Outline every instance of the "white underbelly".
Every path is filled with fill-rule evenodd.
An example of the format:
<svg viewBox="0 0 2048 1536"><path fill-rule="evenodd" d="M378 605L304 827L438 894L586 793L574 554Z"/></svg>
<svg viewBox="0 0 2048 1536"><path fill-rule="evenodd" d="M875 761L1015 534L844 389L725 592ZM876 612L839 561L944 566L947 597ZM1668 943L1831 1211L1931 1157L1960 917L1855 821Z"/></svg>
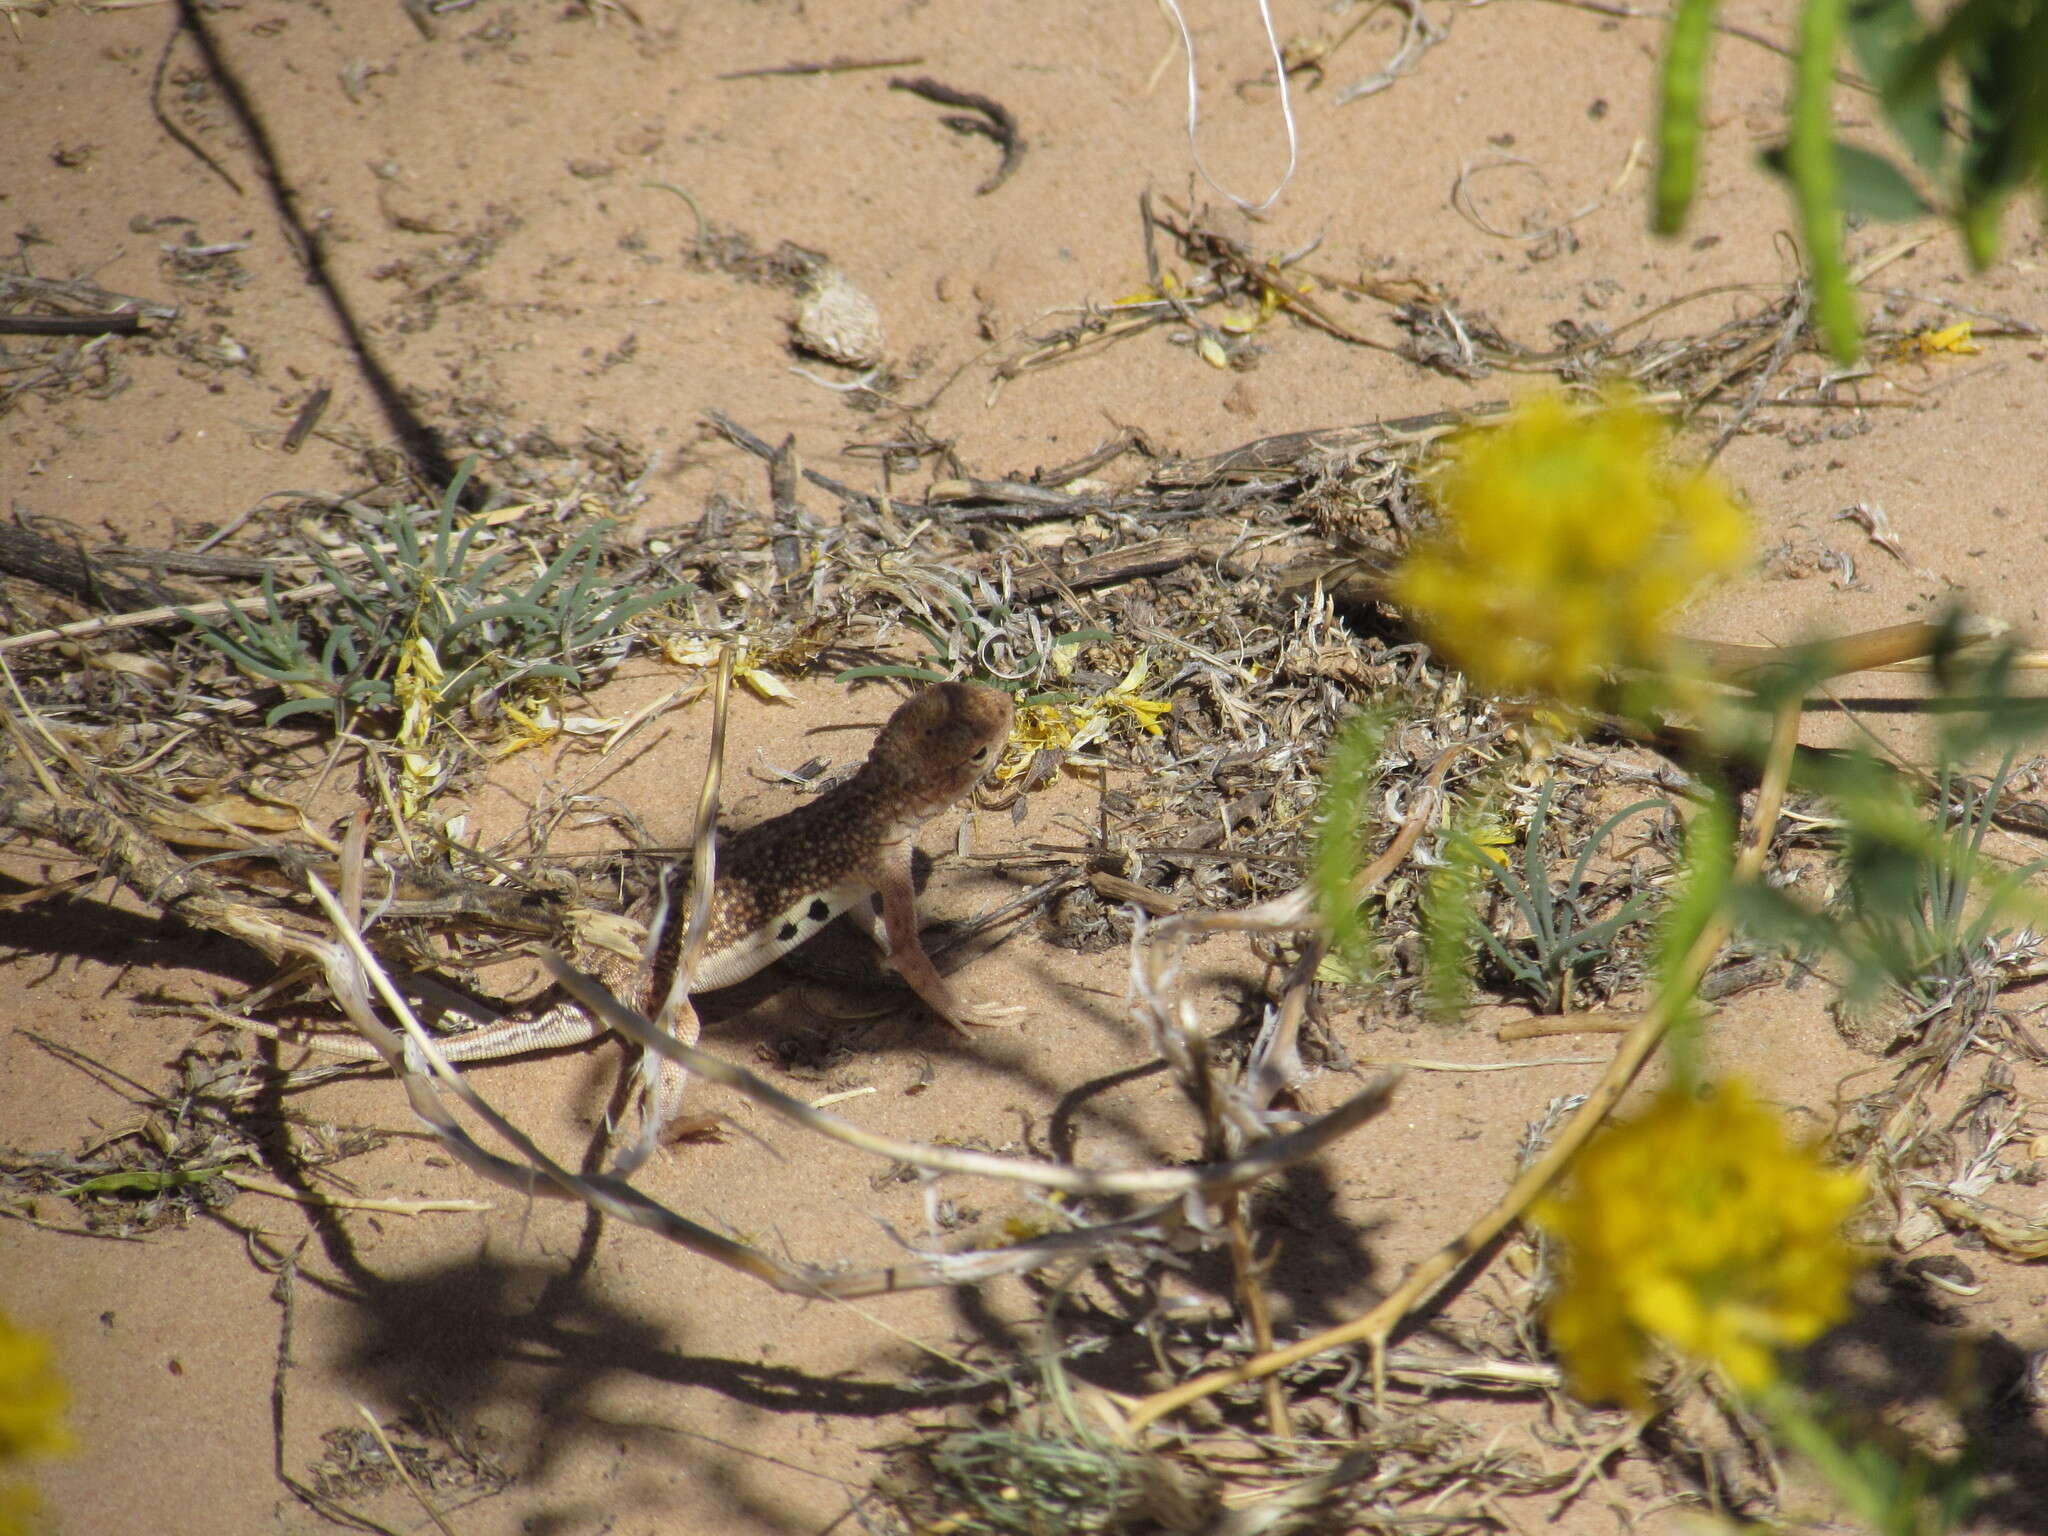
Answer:
<svg viewBox="0 0 2048 1536"><path fill-rule="evenodd" d="M733 985L752 977L767 965L809 940L843 911L871 895L872 887L864 881L851 881L801 898L775 917L763 923L716 954L701 957L690 978L689 991L696 993Z"/></svg>

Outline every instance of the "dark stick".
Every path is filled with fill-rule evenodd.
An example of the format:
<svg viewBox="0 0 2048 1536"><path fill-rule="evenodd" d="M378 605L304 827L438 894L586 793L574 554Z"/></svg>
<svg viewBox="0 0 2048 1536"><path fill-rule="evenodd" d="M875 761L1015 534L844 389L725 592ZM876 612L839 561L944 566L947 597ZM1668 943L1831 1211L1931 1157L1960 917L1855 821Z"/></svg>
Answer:
<svg viewBox="0 0 2048 1536"><path fill-rule="evenodd" d="M705 412L705 418L719 433L737 446L762 458L771 460L775 458L777 450L718 410L712 409ZM876 499L872 494L861 491L806 467L801 473L804 479L849 502L856 502L872 510L876 505Z"/></svg>
<svg viewBox="0 0 2048 1536"><path fill-rule="evenodd" d="M1059 594L1062 587L1067 592L1099 590L1137 580L1172 573L1202 556L1200 549L1188 548L1175 553L1088 574L1063 574L1059 585L1042 583L1020 588L1016 595L1016 602L1027 604L1043 601Z"/></svg>
<svg viewBox="0 0 2048 1536"><path fill-rule="evenodd" d="M1000 187L1020 163L1026 147L1013 114L993 99L947 86L928 77L895 77L890 82L891 88L910 92L937 104L961 107L983 114L987 121L952 116L943 120L958 131L980 133L994 140L1002 149L1002 158L996 171L976 189L976 196L987 195Z"/></svg>
<svg viewBox="0 0 2048 1536"><path fill-rule="evenodd" d="M301 407L281 443L282 451L289 454L298 452L304 441L316 427L332 399L332 389L323 385L314 390Z"/></svg>
<svg viewBox="0 0 2048 1536"><path fill-rule="evenodd" d="M140 330L142 316L132 312L110 314L66 316L0 316L0 334L62 336L66 335L135 334Z"/></svg>
<svg viewBox="0 0 2048 1536"><path fill-rule="evenodd" d="M174 17L173 26L158 59L150 89L150 101L153 114L160 125L173 140L198 159L223 180L239 196L245 195L242 186L209 152L179 127L163 109L161 98L162 87L170 57L180 33L187 25L188 15L181 9Z"/></svg>
<svg viewBox="0 0 2048 1536"><path fill-rule="evenodd" d="M778 524L794 522L800 514L799 487L801 463L797 453L794 434L785 437L783 444L769 457L769 480L773 515Z"/></svg>
<svg viewBox="0 0 2048 1536"><path fill-rule="evenodd" d="M1035 483L1048 486L1058 486L1094 472L1131 450L1142 446L1137 434L1129 429L1123 429L1116 437L1088 455L1060 466L1037 469L1031 477Z"/></svg>
<svg viewBox="0 0 2048 1536"><path fill-rule="evenodd" d="M143 569L160 577L168 571L259 580L264 576L278 574L277 563L264 559L132 546L110 546L95 551L92 558L102 565Z"/></svg>
<svg viewBox="0 0 2048 1536"><path fill-rule="evenodd" d="M789 64L741 70L715 75L714 80L725 81L774 77L842 73L887 68L913 67L925 62L922 56L874 59L855 59L836 55L832 60L815 62L793 62Z"/></svg>
<svg viewBox="0 0 2048 1536"><path fill-rule="evenodd" d="M799 497L801 466L794 435L789 434L767 462L772 514L771 535L771 555L780 582L786 585L794 581L803 570L802 544L799 537L801 510Z"/></svg>
<svg viewBox="0 0 2048 1536"><path fill-rule="evenodd" d="M116 612L146 606L162 606L192 599L151 582L134 582L113 576L72 544L64 543L18 525L0 527L0 571Z"/></svg>

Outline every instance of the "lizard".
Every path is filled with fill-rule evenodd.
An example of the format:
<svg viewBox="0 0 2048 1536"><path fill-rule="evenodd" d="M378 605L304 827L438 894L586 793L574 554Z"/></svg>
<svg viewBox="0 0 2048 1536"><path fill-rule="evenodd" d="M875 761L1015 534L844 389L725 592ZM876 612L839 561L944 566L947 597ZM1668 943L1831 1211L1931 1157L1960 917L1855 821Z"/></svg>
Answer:
<svg viewBox="0 0 2048 1536"><path fill-rule="evenodd" d="M920 828L965 797L993 766L1010 731L1014 710L1009 694L974 684L943 682L927 686L899 705L880 730L862 766L835 787L783 814L721 840L708 924L689 986L692 994L738 984L802 944L851 907L878 896L887 961L933 1012L956 1029L993 1021L996 1011L963 1002L933 964L920 939L912 869ZM450 1062L476 1062L579 1044L604 1033L606 1027L573 1003L561 1003L539 1014L435 1041ZM675 966L688 903L674 902L655 950L654 973L607 952L597 971L629 1002L646 1012ZM314 1041L319 1049L355 1062L378 1059L369 1043L352 1035Z"/></svg>

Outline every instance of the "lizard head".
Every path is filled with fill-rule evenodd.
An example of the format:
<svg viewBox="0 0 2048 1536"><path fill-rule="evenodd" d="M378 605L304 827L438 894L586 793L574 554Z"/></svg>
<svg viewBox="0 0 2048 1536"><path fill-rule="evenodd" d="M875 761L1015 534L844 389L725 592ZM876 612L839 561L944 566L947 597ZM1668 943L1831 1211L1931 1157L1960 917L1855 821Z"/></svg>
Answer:
<svg viewBox="0 0 2048 1536"><path fill-rule="evenodd" d="M878 734L863 772L901 794L921 816L935 814L959 800L995 763L1010 732L1014 708L1008 694L989 688L957 682L942 682L923 689L898 707Z"/></svg>

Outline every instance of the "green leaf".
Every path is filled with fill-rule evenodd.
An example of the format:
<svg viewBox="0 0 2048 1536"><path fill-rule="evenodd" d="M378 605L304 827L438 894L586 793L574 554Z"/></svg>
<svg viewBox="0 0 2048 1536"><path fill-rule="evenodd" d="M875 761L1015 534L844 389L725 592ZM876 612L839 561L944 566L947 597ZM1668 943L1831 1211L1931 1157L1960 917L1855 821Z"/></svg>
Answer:
<svg viewBox="0 0 2048 1536"><path fill-rule="evenodd" d="M404 566L404 576L395 570L373 541L365 541L357 547L373 570L374 580L372 587L381 606L410 605L417 597L416 562ZM312 556L352 608L367 611L371 604L371 594L321 551L314 549ZM395 525L402 529L408 525L401 522Z"/></svg>
<svg viewBox="0 0 2048 1536"><path fill-rule="evenodd" d="M283 720L295 715L305 713L324 713L332 718L338 731L342 725L342 701L338 698L293 698L278 704L266 713L265 722L267 727L275 727Z"/></svg>
<svg viewBox="0 0 2048 1536"><path fill-rule="evenodd" d="M168 1190L207 1183L220 1169L197 1169L137 1170L100 1175L60 1189L62 1194L157 1194Z"/></svg>
<svg viewBox="0 0 2048 1536"><path fill-rule="evenodd" d="M1447 845L1450 858L1426 874L1421 901L1423 946L1422 989L1425 1007L1432 1018L1455 1020L1462 1012L1471 992L1470 978L1475 951L1480 942L1495 938L1479 917L1478 901L1488 861L1475 852L1468 837L1461 837Z"/></svg>
<svg viewBox="0 0 2048 1536"><path fill-rule="evenodd" d="M555 662L534 661L520 665L508 674L491 681L485 692L487 696L499 693L518 685L540 680L555 680L574 686L581 681L581 675L574 667ZM478 663L452 679L443 688L443 703L451 707L464 702L477 685L485 681L487 673L485 663Z"/></svg>
<svg viewBox="0 0 2048 1536"><path fill-rule="evenodd" d="M643 613L680 598L689 590L687 585L678 582L635 597L619 599L596 618L580 625L568 638L569 647L576 649L609 637Z"/></svg>
<svg viewBox="0 0 2048 1536"><path fill-rule="evenodd" d="M251 653L241 651L229 646L221 646L222 650L238 667L265 680L278 683L313 684L325 682L327 678L314 664L310 657L302 657L296 660L275 664Z"/></svg>
<svg viewBox="0 0 2048 1536"><path fill-rule="evenodd" d="M2043 176L2048 152L2043 118L2048 116L2048 87L2040 75L2048 56L2048 13L2036 5L2023 26L2016 18L2023 13L2002 6L1993 11L1991 22L1978 21L1979 33L1957 48L1965 70L1965 109L1970 123L1959 172L1962 228L1971 261L1981 268L1996 257L2000 219L2012 193L2026 180ZM1955 20L1979 8L1967 4Z"/></svg>
<svg viewBox="0 0 2048 1536"><path fill-rule="evenodd" d="M1842 249L1841 191L1830 134L1834 59L1839 47L1844 0L1803 0L1791 106L1791 136L1786 148L1788 167L1800 216L1813 294L1812 311L1815 328L1836 360L1847 367L1861 358L1860 323Z"/></svg>
<svg viewBox="0 0 2048 1536"><path fill-rule="evenodd" d="M947 674L930 668L902 665L870 665L845 669L835 675L834 681L842 683L865 679L896 679L929 683L945 682Z"/></svg>
<svg viewBox="0 0 2048 1536"><path fill-rule="evenodd" d="M530 601L539 603L552 591L566 572L581 562L573 589L578 591L589 575L597 556L606 525L599 524L587 529L563 548L556 557L532 583L524 595Z"/></svg>
<svg viewBox="0 0 2048 1536"><path fill-rule="evenodd" d="M1945 159L1946 146L1938 81L1933 72L1912 68L1913 59L1928 37L1928 30L1911 0L1850 0L1844 19L1852 48L1865 74L1880 87L1882 105L1894 132L1925 172L1938 175Z"/></svg>
<svg viewBox="0 0 2048 1536"><path fill-rule="evenodd" d="M902 622L915 631L924 639L937 658L950 662L952 648L948 637L943 636L930 622L915 614L905 613L902 617ZM944 675L940 674L932 680L937 680Z"/></svg>
<svg viewBox="0 0 2048 1536"><path fill-rule="evenodd" d="M1956 1461L1938 1462L1923 1455L1888 1432L1851 1421L1821 1400L1808 1401L1795 1391L1780 1388L1769 1390L1757 1404L1782 1443L1806 1458L1855 1518L1879 1536L1942 1536L1961 1527L1978 1495L1976 1470L1972 1463L1973 1442Z"/></svg>
<svg viewBox="0 0 2048 1536"><path fill-rule="evenodd" d="M485 524L478 522L463 528L457 537L445 567L437 567L437 575L443 579L452 581L460 578L466 585L477 586L485 574L482 566L472 572L469 564L476 542L486 531Z"/></svg>
<svg viewBox="0 0 2048 1536"><path fill-rule="evenodd" d="M443 631L443 640L451 640L471 627L490 624L502 620L522 620L551 627L555 618L549 611L529 601L521 599L508 599L487 606L475 609L449 624Z"/></svg>
<svg viewBox="0 0 2048 1536"><path fill-rule="evenodd" d="M356 672L360 666L360 655L353 630L345 624L338 624L331 632L322 652L321 663L327 677Z"/></svg>
<svg viewBox="0 0 2048 1536"><path fill-rule="evenodd" d="M1840 206L1846 211L1881 220L1902 221L1928 216L1935 211L1895 165L1875 153L1838 141L1831 146ZM1771 172L1790 180L1786 146L1778 146L1762 151L1761 160Z"/></svg>
<svg viewBox="0 0 2048 1536"><path fill-rule="evenodd" d="M443 523L452 525L453 516L460 505L462 496L479 462L478 456L472 455L463 459L446 490L439 510Z"/></svg>
<svg viewBox="0 0 2048 1536"><path fill-rule="evenodd" d="M1841 202L1845 210L1881 220L1900 221L1923 217L1935 211L1895 166L1885 158L1852 145L1837 143L1834 147Z"/></svg>

